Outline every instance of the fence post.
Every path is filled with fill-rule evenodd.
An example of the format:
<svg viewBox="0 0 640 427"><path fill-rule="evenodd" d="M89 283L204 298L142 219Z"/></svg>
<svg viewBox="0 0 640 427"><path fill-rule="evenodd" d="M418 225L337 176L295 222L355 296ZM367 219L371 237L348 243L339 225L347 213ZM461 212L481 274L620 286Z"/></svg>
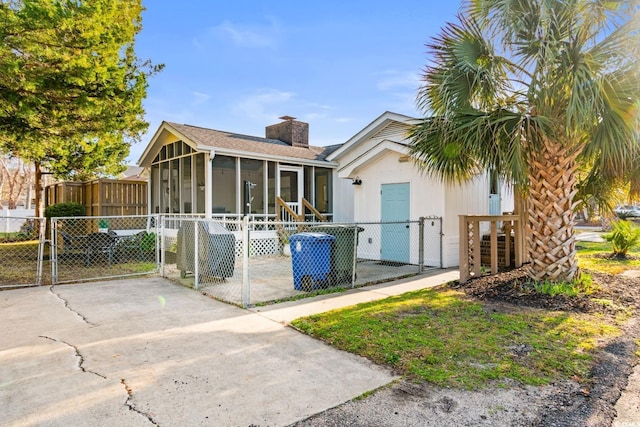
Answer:
<svg viewBox="0 0 640 427"><path fill-rule="evenodd" d="M351 287L354 288L355 287L356 275L357 247L358 237L359 234L358 231L358 227L357 223L355 223L353 229L353 234L354 232L353 241L352 274L351 283Z"/></svg>
<svg viewBox="0 0 640 427"><path fill-rule="evenodd" d="M51 252L50 256L51 260L51 264L52 284L56 284L58 280L58 259L57 230L57 218L51 218L50 231L51 235L51 239L50 248Z"/></svg>
<svg viewBox="0 0 640 427"><path fill-rule="evenodd" d="M166 247L166 236L165 221L166 217L163 215L159 215L160 227L160 232L162 237L160 244L160 252L161 276L166 278L166 273L165 269L166 259L165 251Z"/></svg>
<svg viewBox="0 0 640 427"><path fill-rule="evenodd" d="M199 269L199 238L200 224L197 219L193 219L192 223L194 230L194 287L196 290L199 289L200 274Z"/></svg>
<svg viewBox="0 0 640 427"><path fill-rule="evenodd" d="M425 217L420 217L419 220L419 261L418 259L419 267L419 273L423 273L424 271L424 227Z"/></svg>
<svg viewBox="0 0 640 427"><path fill-rule="evenodd" d="M243 260L242 288L242 299L243 307L247 307L250 302L250 292L249 269L249 248L250 244L249 239L249 216L244 216L242 224L242 238L243 244L242 248Z"/></svg>
<svg viewBox="0 0 640 427"><path fill-rule="evenodd" d="M497 228L497 222L494 218L490 222L490 256L491 274L498 274L498 251Z"/></svg>
<svg viewBox="0 0 640 427"><path fill-rule="evenodd" d="M35 286L42 286L43 269L44 257L44 249L46 234L46 218L40 218L34 219L34 223L38 220L38 245L37 268L37 272Z"/></svg>
<svg viewBox="0 0 640 427"><path fill-rule="evenodd" d="M153 216L154 222L154 227L153 229L156 236L155 243L155 255L156 271L159 271L160 264L161 248L161 242L164 238L164 236L160 234L159 222L160 220L160 215Z"/></svg>
<svg viewBox="0 0 640 427"><path fill-rule="evenodd" d="M459 266L460 274L459 283L464 284L469 278L469 272L470 268L469 263L469 238L467 220L465 215L459 215Z"/></svg>

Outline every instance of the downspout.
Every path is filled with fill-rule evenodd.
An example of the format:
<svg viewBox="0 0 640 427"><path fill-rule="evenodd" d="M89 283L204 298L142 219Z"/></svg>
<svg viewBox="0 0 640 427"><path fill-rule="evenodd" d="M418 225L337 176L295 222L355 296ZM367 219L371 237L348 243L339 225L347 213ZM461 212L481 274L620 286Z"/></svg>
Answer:
<svg viewBox="0 0 640 427"><path fill-rule="evenodd" d="M213 208L212 204L213 176L213 161L215 157L215 150L211 149L208 153L208 158L207 165L205 168L205 178L206 182L205 191L205 218L211 218Z"/></svg>

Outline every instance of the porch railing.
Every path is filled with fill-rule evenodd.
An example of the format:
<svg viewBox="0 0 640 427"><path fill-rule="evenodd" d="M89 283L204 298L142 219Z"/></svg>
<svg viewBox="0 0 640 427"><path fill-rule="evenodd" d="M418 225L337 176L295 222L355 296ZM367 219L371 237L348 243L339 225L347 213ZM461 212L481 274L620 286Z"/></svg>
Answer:
<svg viewBox="0 0 640 427"><path fill-rule="evenodd" d="M309 201L302 197L302 207L299 203L291 202L287 202L280 197L276 197L276 220L286 222L306 222L306 208L310 211L315 219L323 222L327 221L327 217L320 213Z"/></svg>
<svg viewBox="0 0 640 427"><path fill-rule="evenodd" d="M510 266L512 258L511 250L513 246L513 259L515 267L519 267L523 264L524 256L524 236L522 218L518 215L497 215L493 216L477 215L459 215L460 225L460 259L459 263L460 275L460 283L465 283L471 276L478 277L482 274L483 267L482 256L482 245L483 237L480 224L484 222L489 222L489 262L491 274L497 274L499 269L499 261L503 261L504 266ZM505 246L499 248L499 223L502 223L500 237Z"/></svg>

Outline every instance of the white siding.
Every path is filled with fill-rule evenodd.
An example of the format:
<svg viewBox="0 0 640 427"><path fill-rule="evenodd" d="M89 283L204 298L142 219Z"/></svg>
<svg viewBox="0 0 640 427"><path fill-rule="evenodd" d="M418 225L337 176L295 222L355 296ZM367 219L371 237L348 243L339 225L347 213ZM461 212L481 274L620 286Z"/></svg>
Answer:
<svg viewBox="0 0 640 427"><path fill-rule="evenodd" d="M513 212L514 208L514 193L512 185L505 185L504 183L501 187L501 213L508 212Z"/></svg>
<svg viewBox="0 0 640 427"><path fill-rule="evenodd" d="M339 223L350 223L354 222L354 190L351 179L339 179L335 170L332 174L333 178L333 190L334 194L333 205L333 221Z"/></svg>
<svg viewBox="0 0 640 427"><path fill-rule="evenodd" d="M447 185L446 196L445 195L446 214L444 220L443 259L444 267L459 266L459 215L488 214L489 202L489 181L485 175L478 175L475 179L470 182L460 185Z"/></svg>

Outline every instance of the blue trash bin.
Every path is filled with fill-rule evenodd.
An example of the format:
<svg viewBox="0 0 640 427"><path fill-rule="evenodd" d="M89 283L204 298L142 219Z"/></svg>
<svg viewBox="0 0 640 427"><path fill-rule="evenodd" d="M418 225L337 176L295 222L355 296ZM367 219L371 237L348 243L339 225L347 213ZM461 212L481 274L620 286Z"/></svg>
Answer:
<svg viewBox="0 0 640 427"><path fill-rule="evenodd" d="M309 291L327 286L328 281L328 277L331 271L331 258L332 246L336 240L335 236L323 233L311 232L305 232L292 235L289 238L291 251L293 275L294 281L294 290Z"/></svg>

